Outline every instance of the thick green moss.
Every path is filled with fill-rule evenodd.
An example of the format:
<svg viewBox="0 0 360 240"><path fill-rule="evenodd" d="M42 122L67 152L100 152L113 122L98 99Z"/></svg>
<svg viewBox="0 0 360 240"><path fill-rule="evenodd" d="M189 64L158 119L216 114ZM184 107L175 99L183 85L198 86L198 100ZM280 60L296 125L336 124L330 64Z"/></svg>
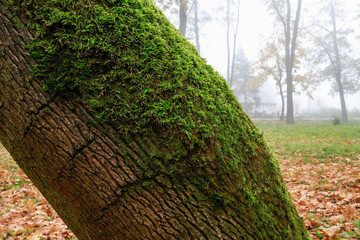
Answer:
<svg viewBox="0 0 360 240"><path fill-rule="evenodd" d="M254 212L246 213L263 218L260 222L277 224L272 216L273 212L264 200L263 194L276 198L281 196L286 202L290 202L280 175L278 164L269 151L260 133L244 112L222 77L199 56L195 48L182 37L150 0L72 0L12 0L13 5L28 13L32 23L29 27L36 32L36 37L28 47L30 55L38 63L33 69L35 80L44 81L44 88L55 96L63 98L70 98L75 96L88 102L96 114L97 121L104 123L116 129L121 139L136 139L148 148L143 150L151 160L139 166L146 172L159 172L178 179L185 185L189 182L205 193L205 200L221 206L232 204L241 213L247 212L242 206L252 206ZM291 205L286 207L291 214L297 214ZM242 205L235 202L245 198L247 202Z"/></svg>
<svg viewBox="0 0 360 240"><path fill-rule="evenodd" d="M20 7L26 9L34 23L30 26L36 31L37 37L29 46L30 55L38 63L33 70L36 78L44 81L44 88L55 95L65 97L80 95L90 103L97 115L97 119L114 127L122 135L151 135L155 132L164 136L166 147L173 153L165 159L179 160L184 155L183 150L209 152L208 148L216 148L217 158L223 159L225 169L238 169L244 158L255 157L257 151L252 140L257 139L262 142L257 131L247 118L223 79L198 55L194 47L186 41L168 21L159 10L155 8L150 0L137 1L133 0L123 1L85 1L56 0L50 1L38 0L36 1L12 1ZM194 158L196 164L204 164L214 157L206 157L202 154Z"/></svg>

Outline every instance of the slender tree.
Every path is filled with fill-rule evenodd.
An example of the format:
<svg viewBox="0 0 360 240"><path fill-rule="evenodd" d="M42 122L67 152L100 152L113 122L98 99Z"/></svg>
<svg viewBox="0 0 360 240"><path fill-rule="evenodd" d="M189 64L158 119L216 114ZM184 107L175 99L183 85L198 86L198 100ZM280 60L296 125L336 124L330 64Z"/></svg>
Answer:
<svg viewBox="0 0 360 240"><path fill-rule="evenodd" d="M260 85L267 81L270 77L274 80L278 88L281 99L281 107L280 120L283 121L285 114L285 94L283 88L284 84L285 86L284 76L286 72L285 60L281 50L282 50L283 43L279 43L278 38L277 40L269 42L266 45L261 51L259 60L256 65L256 69L257 75L254 79L255 82L257 82L257 85Z"/></svg>
<svg viewBox="0 0 360 240"><path fill-rule="evenodd" d="M340 12L341 6L339 2L337 6L333 0L326 1L322 11L326 13L330 21L319 23L319 20L314 21L314 27L315 31L312 35L315 41L316 49L314 49L314 61L315 65L320 66L320 77L324 80L330 80L333 84L333 91L339 94L342 122L348 122L348 116L345 95L347 93L354 93L359 90L358 85L359 82L358 77L359 70L357 61L353 56L352 49L348 39L351 30L347 29L338 29L338 23L341 16Z"/></svg>
<svg viewBox="0 0 360 240"><path fill-rule="evenodd" d="M237 40L239 27L240 17L240 0L238 0L237 5L237 11L236 20L236 24L233 35L233 52L231 68L230 84L230 88L232 84L234 79L235 63L236 59L237 47Z"/></svg>
<svg viewBox="0 0 360 240"><path fill-rule="evenodd" d="M180 33L185 37L186 33L187 23L187 18L188 4L188 0L179 0L179 18L180 22L179 29Z"/></svg>
<svg viewBox="0 0 360 240"><path fill-rule="evenodd" d="M297 43L298 30L299 30L300 15L302 6L302 0L298 0L297 3L295 19L293 21L291 15L292 11L291 4L290 0L271 0L270 8L273 9L277 17L283 26L283 30L285 42L284 44L286 67L286 75L287 103L287 107L286 124L294 124L293 94L293 70L295 58L295 54Z"/></svg>
<svg viewBox="0 0 360 240"><path fill-rule="evenodd" d="M165 11L170 9L172 13L176 13L178 15L179 23L179 30L181 34L185 37L186 36L188 20L189 0L155 0L156 4L163 10Z"/></svg>
<svg viewBox="0 0 360 240"><path fill-rule="evenodd" d="M255 71L258 75L252 79L255 82L252 84L259 86L270 79L274 80L279 92L281 99L281 109L280 120L284 120L285 114L285 107L286 93L284 90L284 86L286 86L286 59L284 53L284 39L276 34L274 34L275 38L272 37L264 46L261 50L259 59L255 65ZM296 58L293 66L294 72L299 72L293 76L293 92L298 93L302 92L307 94L312 99L311 87L318 85L312 69L307 66L309 55L308 51L302 45L298 38L298 45L296 49Z"/></svg>
<svg viewBox="0 0 360 240"><path fill-rule="evenodd" d="M253 81L252 81L254 77L253 73L252 64L248 58L246 57L244 52L242 48L238 48L235 61L234 60L235 70L233 78L232 88L235 95L238 99L245 111L252 111L253 107L259 105L261 99L259 95L259 90L256 85L252 85Z"/></svg>
<svg viewBox="0 0 360 240"><path fill-rule="evenodd" d="M227 81L230 86L231 87L233 80L235 67L235 63L237 47L237 40L239 24L240 16L240 0L238 0L236 4L235 3L236 15L234 20L233 12L230 10L233 8L234 4L233 0L227 0L226 14L227 34ZM231 32L233 32L233 36L231 38ZM233 46L231 50L231 41ZM233 31L231 31L231 28L233 28Z"/></svg>
<svg viewBox="0 0 360 240"><path fill-rule="evenodd" d="M335 66L334 64L335 70L335 75L336 81L338 85L338 89L340 97L342 116L342 121L344 122L348 122L348 118L345 100L344 94L344 90L342 84L342 79L341 81L342 75L342 69L339 50L337 32L336 18L334 5L332 0L329 1L330 7L330 13L332 25L332 36L334 48L335 56Z"/></svg>
<svg viewBox="0 0 360 240"><path fill-rule="evenodd" d="M195 36L196 48L200 54L200 39L199 22L199 15L198 0L194 0L194 30Z"/></svg>
<svg viewBox="0 0 360 240"><path fill-rule="evenodd" d="M199 0L155 0L155 3L163 10L167 10L171 9L169 17L174 14L179 15L179 30L183 36L185 36L189 38L194 39L195 45L200 54L200 26L201 22L205 21L209 21L210 17L203 11L199 10ZM169 11L166 12L169 13Z"/></svg>
<svg viewBox="0 0 360 240"><path fill-rule="evenodd" d="M230 39L231 14L230 8L231 4L231 0L227 0L226 16L227 32L227 68L227 75L226 79L228 82L229 84L230 79L230 75L231 57Z"/></svg>
<svg viewBox="0 0 360 240"><path fill-rule="evenodd" d="M225 82L198 54L196 50L169 22L150 0L95 1L31 0L0 0L0 134L0 140L16 161L79 239L293 239L308 239L307 232L287 192L278 165L261 134L244 112Z"/></svg>

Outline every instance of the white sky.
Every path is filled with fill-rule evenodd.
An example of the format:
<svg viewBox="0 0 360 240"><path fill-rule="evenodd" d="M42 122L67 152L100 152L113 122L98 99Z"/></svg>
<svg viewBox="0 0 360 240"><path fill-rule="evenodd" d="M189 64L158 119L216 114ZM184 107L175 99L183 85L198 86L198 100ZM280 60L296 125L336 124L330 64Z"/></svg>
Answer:
<svg viewBox="0 0 360 240"><path fill-rule="evenodd" d="M263 0L241 0L240 15L240 22L238 40L238 47L242 47L246 55L251 61L255 61L261 48L262 44L265 40L272 32L274 28L273 23L273 17L269 15ZM215 19L219 16L214 9L219 5L219 0L199 0L199 9L205 9L213 18L213 22L206 24L202 24L200 31L201 54L223 77L226 73L227 56L226 39L226 27L222 19ZM319 86L313 94L314 99L309 102L308 97L304 94L294 97L294 106L297 111L307 111L310 103L310 109L324 108L333 107L340 108L340 103L338 95L332 96L329 94L330 90L329 83ZM267 83L264 88L262 98L263 102L277 102L280 110L280 98L273 84ZM346 95L348 110L355 108L360 109L360 92L353 95ZM347 6L351 16L356 9L360 14L360 1L350 0L341 0L341 2ZM353 22L348 22L347 26L354 29L360 36L360 20L359 23ZM309 4L317 2L313 0L303 0L303 10ZM311 11L306 11L302 11L303 17ZM293 1L295 6L297 1ZM360 49L358 44L356 49Z"/></svg>

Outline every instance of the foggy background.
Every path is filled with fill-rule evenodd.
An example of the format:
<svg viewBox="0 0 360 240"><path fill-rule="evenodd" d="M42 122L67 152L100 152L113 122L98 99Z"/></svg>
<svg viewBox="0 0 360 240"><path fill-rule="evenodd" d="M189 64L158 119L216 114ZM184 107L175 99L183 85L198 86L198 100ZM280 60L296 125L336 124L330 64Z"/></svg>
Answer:
<svg viewBox="0 0 360 240"><path fill-rule="evenodd" d="M303 74L307 76L306 90L302 90L301 84L295 84L294 100L293 104L295 117L330 117L336 115L341 115L339 93L332 91L333 80L329 77L323 77L320 73L328 63L324 60L316 62L316 58L321 54L316 52L320 47L316 45L314 38L323 37L325 32L320 29L324 26L331 30L331 26L328 5L331 1L335 5L337 30L342 33L341 37L345 39L350 45L343 48L351 51L343 54L351 56L353 62L350 63L344 60L343 65L354 64L354 70L349 76L353 85L348 87L351 91L344 94L349 118L360 118L360 108L359 73L358 69L360 53L359 41L360 31L360 3L352 0L344 0L340 1L330 0L315 1L311 0L302 0L297 47L301 46L307 52L298 69L293 71L294 76ZM234 33L236 32L238 4L240 1L238 31L236 49L237 57L239 56L238 52L242 50L245 57L251 67L251 77L255 78L260 74L258 67L261 54L267 43L272 41L274 37L283 34L281 22L271 7L271 0L229 0L225 1L211 0L197 0L198 26L200 49L200 55L222 75L227 80L227 16L227 1L230 2L230 15L231 21L229 38L231 55L234 49ZM248 112L272 112L277 118L281 108L281 100L278 87L273 79L269 78L265 81L253 80L251 85L257 85L257 102L244 108ZM157 5L177 28L179 28L179 7L181 1L187 2L187 24L185 37L196 46L194 23L195 7L194 9L195 0L155 0ZM294 20L297 5L297 1L291 0L291 16ZM236 91L241 92L245 85L235 84L231 86L236 95ZM236 66L234 76L238 74L241 78L241 68ZM244 107L244 97L238 97L239 101ZM286 88L284 84L285 98L286 100ZM285 53L282 48L279 53ZM270 106L264 108L263 104ZM280 0L274 2L286 2Z"/></svg>

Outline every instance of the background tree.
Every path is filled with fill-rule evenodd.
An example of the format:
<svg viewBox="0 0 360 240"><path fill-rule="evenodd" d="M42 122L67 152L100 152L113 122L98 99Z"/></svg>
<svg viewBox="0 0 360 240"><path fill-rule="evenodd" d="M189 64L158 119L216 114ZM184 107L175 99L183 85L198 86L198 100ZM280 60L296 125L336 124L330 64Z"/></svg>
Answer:
<svg viewBox="0 0 360 240"><path fill-rule="evenodd" d="M278 88L281 100L281 107L280 120L284 120L285 114L285 104L286 92L284 92L284 86L286 86L286 59L284 53L284 40L281 35L274 34L275 38L271 38L268 42L266 42L263 49L261 49L259 59L255 65L256 76L251 80L253 81L252 85L259 86L269 80L273 80ZM293 68L294 72L293 81L293 93L305 93L312 99L312 87L316 87L317 82L312 69L308 66L309 56L307 49L302 46L301 40L304 36L299 37L295 55L297 56L294 61Z"/></svg>
<svg viewBox="0 0 360 240"><path fill-rule="evenodd" d="M239 101L243 107L245 111L250 112L255 107L253 106L258 106L261 101L259 94L259 90L256 86L252 84L254 79L252 65L249 59L246 57L242 48L239 48L237 51L236 58L234 63L235 69L234 77L232 87L234 93Z"/></svg>
<svg viewBox="0 0 360 240"><path fill-rule="evenodd" d="M169 22L150 0L97 1L87 0L81 1L43 0L13 1L0 0L0 67L0 140L15 160L79 239L211 239L215 238L234 239L308 239L306 230L287 192L277 163L256 127L242 110L226 83L198 54L196 50Z"/></svg>
<svg viewBox="0 0 360 240"><path fill-rule="evenodd" d="M198 0L194 0L194 27L195 39L196 45L195 43L196 48L200 54L200 40L199 23L199 7Z"/></svg>
<svg viewBox="0 0 360 240"><path fill-rule="evenodd" d="M179 31L185 38L188 20L189 0L155 0L156 4L163 10L165 11L170 9L171 11L172 12L178 14L179 18ZM178 9L175 8L175 6L178 6ZM195 0L194 0L194 1L198 2Z"/></svg>
<svg viewBox="0 0 360 240"><path fill-rule="evenodd" d="M236 3L232 0L227 0L227 6L226 10L227 12L226 16L227 32L227 55L228 53L227 60L227 78L226 78L230 87L232 86L233 78L234 78L235 64L236 55L237 47L237 40L238 32L240 17L240 0L237 0ZM235 16L234 14L231 10L231 9L235 9L236 11ZM233 44L232 50L231 54L231 39ZM233 33L233 35L231 38L231 32ZM232 59L231 60L231 55L232 55ZM233 30L231 31L231 27Z"/></svg>
<svg viewBox="0 0 360 240"><path fill-rule="evenodd" d="M257 76L253 79L257 85L261 85L270 79L274 80L279 91L281 99L281 109L280 120L282 121L284 120L285 106L285 94L283 88L285 86L286 66L285 60L281 50L284 44L283 43L279 43L279 39L275 39L274 41L267 42L263 49L261 50L260 54L260 58L255 66L256 70Z"/></svg>
<svg viewBox="0 0 360 240"><path fill-rule="evenodd" d="M170 10L171 15L179 15L179 30L183 36L194 39L194 44L200 54L200 27L201 23L210 21L210 16L204 11L200 11L199 4L199 0L166 0L168 1L162 0L155 0L155 3L164 11Z"/></svg>
<svg viewBox="0 0 360 240"><path fill-rule="evenodd" d="M348 121L348 117L346 104L345 93L354 93L358 91L358 66L357 61L353 56L350 44L348 40L348 36L352 31L348 29L338 29L338 21L341 17L341 3L337 3L332 0L324 1L324 6L321 11L327 13L329 21L324 21L319 23L319 19L318 18L314 24L314 32L312 35L315 41L316 47L313 51L313 62L321 69L319 78L333 82L332 89L333 93L338 92L340 100L342 121L346 123Z"/></svg>
<svg viewBox="0 0 360 240"><path fill-rule="evenodd" d="M297 39L299 27L300 16L302 4L302 0L298 0L297 3L295 18L296 19L292 20L292 8L290 0L271 0L271 2L268 2L270 9L272 9L276 15L278 20L282 25L285 42L284 46L286 67L287 105L286 124L294 124L294 119L293 96L293 70L295 58L295 54L297 43Z"/></svg>
<svg viewBox="0 0 360 240"><path fill-rule="evenodd" d="M179 18L180 22L179 29L180 33L185 37L186 33L187 21L188 1L189 0L178 0L179 2Z"/></svg>

